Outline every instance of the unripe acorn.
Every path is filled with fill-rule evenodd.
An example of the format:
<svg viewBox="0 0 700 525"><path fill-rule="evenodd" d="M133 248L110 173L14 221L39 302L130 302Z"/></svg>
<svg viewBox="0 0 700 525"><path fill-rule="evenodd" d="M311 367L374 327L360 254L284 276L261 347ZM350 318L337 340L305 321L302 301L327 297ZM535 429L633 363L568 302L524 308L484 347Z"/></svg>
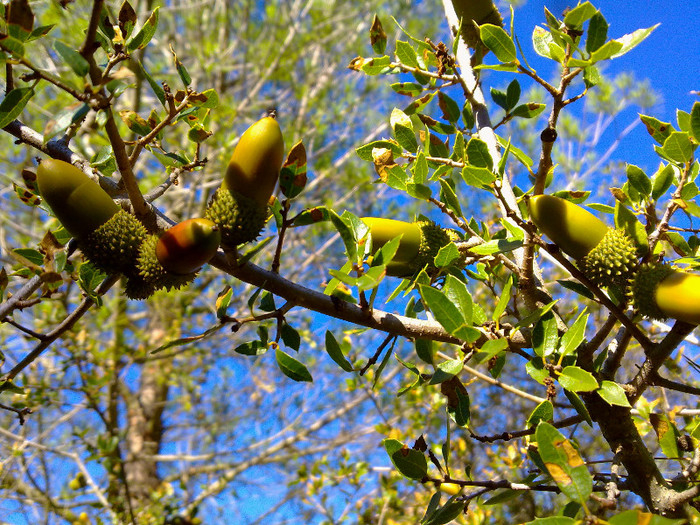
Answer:
<svg viewBox="0 0 700 525"><path fill-rule="evenodd" d="M262 206L267 206L268 202L274 191L284 159L284 141L279 124L275 118L268 116L259 120L248 128L241 137L234 150L230 159L225 176L223 186L255 200Z"/></svg>
<svg viewBox="0 0 700 525"><path fill-rule="evenodd" d="M693 324L700 324L700 275L676 270L667 265L649 265L641 268L634 277L631 286L631 294L637 308L642 315L655 319L673 318Z"/></svg>
<svg viewBox="0 0 700 525"><path fill-rule="evenodd" d="M429 270L435 270L434 259L441 248L453 241L447 231L439 226L429 221L420 221L412 223L390 219L366 217L362 219L369 228L372 236L373 250L376 251L389 241L401 235L398 249L393 259L386 267L386 275L400 277L408 277L427 266Z"/></svg>
<svg viewBox="0 0 700 525"><path fill-rule="evenodd" d="M215 223L207 219L201 218L194 218L179 223L164 232L160 237L155 249L156 256L161 265L168 271L179 275L188 274L197 270L214 256L219 246L221 238L219 230Z"/></svg>
<svg viewBox="0 0 700 525"><path fill-rule="evenodd" d="M133 270L140 245L145 240L147 233L145 227L132 215L121 209L101 187L76 167L66 162L54 159L48 159L40 162L37 172L37 184L41 195L64 227L77 241L84 255L98 268L108 273L128 273Z"/></svg>
<svg viewBox="0 0 700 525"><path fill-rule="evenodd" d="M610 228L598 218L583 208L569 201L550 195L535 195L528 200L532 220L538 228L552 240L562 251L576 260L580 268L592 282L600 286L625 285L634 272L637 257L635 244L624 231Z"/></svg>
<svg viewBox="0 0 700 525"><path fill-rule="evenodd" d="M268 216L268 203L274 191L284 159L284 140L277 120L271 116L262 118L251 126L241 137L233 152L222 184L213 197L205 216L220 226L223 245L233 246L254 240L263 228Z"/></svg>
<svg viewBox="0 0 700 525"><path fill-rule="evenodd" d="M64 227L76 239L84 238L110 219L120 208L100 186L79 169L71 164L57 159L48 159L40 161L37 171L37 183L40 194Z"/></svg>

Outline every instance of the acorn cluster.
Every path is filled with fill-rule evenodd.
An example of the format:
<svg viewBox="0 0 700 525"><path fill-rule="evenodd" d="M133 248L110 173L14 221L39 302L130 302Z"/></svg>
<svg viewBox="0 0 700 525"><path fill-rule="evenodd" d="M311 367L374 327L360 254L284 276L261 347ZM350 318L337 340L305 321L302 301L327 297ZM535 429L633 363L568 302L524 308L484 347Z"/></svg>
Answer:
<svg viewBox="0 0 700 525"><path fill-rule="evenodd" d="M159 289L177 289L187 285L195 278L197 271L213 257L220 244L231 247L255 239L264 226L268 216L268 202L273 192L283 160L284 146L279 126L274 118L268 116L254 124L244 133L232 156L222 185L210 203L205 217L186 220L159 234L150 234L136 217L119 207L101 187L75 166L60 160L50 159L41 161L37 171L37 181L39 192L56 217L75 240L86 258L97 268L109 274L122 274L126 277L125 294L132 299L146 299Z"/></svg>
<svg viewBox="0 0 700 525"><path fill-rule="evenodd" d="M534 224L564 252L575 260L580 270L595 284L602 287L616 287L626 292L639 313L648 318L661 320L671 318L694 324L700 324L700 275L675 270L668 264L652 263L639 266L636 244L623 230L610 228L587 210L569 201L550 195L536 195L529 199L530 216Z"/></svg>

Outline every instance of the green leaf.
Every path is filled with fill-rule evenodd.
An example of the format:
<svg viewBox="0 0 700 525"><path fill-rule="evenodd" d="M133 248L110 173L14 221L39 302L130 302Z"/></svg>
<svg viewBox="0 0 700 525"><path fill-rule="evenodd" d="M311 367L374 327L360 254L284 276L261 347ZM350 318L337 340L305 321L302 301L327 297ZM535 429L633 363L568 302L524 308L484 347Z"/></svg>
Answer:
<svg viewBox="0 0 700 525"><path fill-rule="evenodd" d="M685 132L681 132L673 131L664 141L663 146L663 150L669 158L680 163L692 162L693 157L693 153L698 144L692 144L689 134Z"/></svg>
<svg viewBox="0 0 700 525"><path fill-rule="evenodd" d="M506 253L521 247L523 244L523 240L499 239L493 239L470 249L471 252L480 255L491 255L497 253Z"/></svg>
<svg viewBox="0 0 700 525"><path fill-rule="evenodd" d="M527 423L527 428L536 427L541 421L550 422L553 418L553 404L549 400L545 400L538 405L532 412L528 418Z"/></svg>
<svg viewBox="0 0 700 525"><path fill-rule="evenodd" d="M528 522L523 525L576 525L580 523L580 522L572 518L564 516L550 516L552 517L536 518L535 520Z"/></svg>
<svg viewBox="0 0 700 525"><path fill-rule="evenodd" d="M331 221L341 237L345 246L348 260L353 261L357 260L357 248L356 241L351 228L347 222L333 210L328 210Z"/></svg>
<svg viewBox="0 0 700 525"><path fill-rule="evenodd" d="M574 324L568 329L566 333L562 336L560 346L560 355L565 356L573 353L583 341L585 336L586 327L589 315L584 310L578 317Z"/></svg>
<svg viewBox="0 0 700 525"><path fill-rule="evenodd" d="M591 62L594 63L609 59L618 54L623 47L623 44L615 40L608 41L591 54Z"/></svg>
<svg viewBox="0 0 700 525"><path fill-rule="evenodd" d="M490 93L493 100L497 105L506 111L508 111L508 106L506 93L504 91L491 87L490 89Z"/></svg>
<svg viewBox="0 0 700 525"><path fill-rule="evenodd" d="M0 34L0 45L6 50L16 57L20 58L24 56L25 52L25 48L23 43L18 39L12 36L8 35L4 35Z"/></svg>
<svg viewBox="0 0 700 525"><path fill-rule="evenodd" d="M283 351L278 347L276 350L276 359L278 366L284 375L297 382L313 382L313 379L306 366L301 363L288 354Z"/></svg>
<svg viewBox="0 0 700 525"><path fill-rule="evenodd" d="M561 490L568 497L584 505L592 493L593 484L591 476L585 464L571 442L553 426L547 422L541 421L537 427L535 435L537 440L538 452L550 475Z"/></svg>
<svg viewBox="0 0 700 525"><path fill-rule="evenodd" d="M466 151L469 164L475 167L486 168L492 171L493 167L493 160L489 151L488 145L482 140L473 136L467 144Z"/></svg>
<svg viewBox="0 0 700 525"><path fill-rule="evenodd" d="M305 147L302 141L298 141L290 150L280 172L279 179L279 184L282 194L289 199L297 197L305 188L307 181L307 157Z"/></svg>
<svg viewBox="0 0 700 525"><path fill-rule="evenodd" d="M564 19L565 25L569 28L576 29L580 29L586 21L593 17L596 14L597 10L590 2L587 1L576 6L567 13Z"/></svg>
<svg viewBox="0 0 700 525"><path fill-rule="evenodd" d="M680 433L675 424L665 415L653 413L649 415L649 420L657 436L662 451L667 458L677 458L683 455L678 446L678 440Z"/></svg>
<svg viewBox="0 0 700 525"><path fill-rule="evenodd" d="M156 7L144 24L142 28L127 41L126 46L128 52L132 53L137 50L145 48L155 34L157 29L159 13L159 7ZM189 86L189 81L185 83Z"/></svg>
<svg viewBox="0 0 700 525"><path fill-rule="evenodd" d="M608 519L608 523L611 525L682 525L688 522L684 519L671 519L649 513L636 509L632 509L613 516Z"/></svg>
<svg viewBox="0 0 700 525"><path fill-rule="evenodd" d="M473 300L471 295L464 282L463 282L452 275L448 275L445 280L443 291L446 296L453 304L457 305L463 317L466 324L471 324L473 316Z"/></svg>
<svg viewBox="0 0 700 525"><path fill-rule="evenodd" d="M475 341L480 336L480 332L472 327L467 325L461 312L441 291L426 285L419 286L421 296L437 321L443 326L448 333L466 341Z"/></svg>
<svg viewBox="0 0 700 525"><path fill-rule="evenodd" d="M622 45L621 49L612 57L615 58L624 55L643 41L660 25L658 24L651 27L637 30L631 33L614 40Z"/></svg>
<svg viewBox="0 0 700 525"><path fill-rule="evenodd" d="M429 384L433 385L440 384L453 378L459 374L463 367L463 361L460 359L453 359L455 360L450 360L439 363L436 367L435 372L432 377Z"/></svg>
<svg viewBox="0 0 700 525"><path fill-rule="evenodd" d="M532 335L532 345L536 355L542 357L546 357L552 354L557 349L558 335L558 331L555 317L550 311L538 320L534 327Z"/></svg>
<svg viewBox="0 0 700 525"><path fill-rule="evenodd" d="M0 128L3 128L16 119L22 112L28 102L34 94L33 88L15 88L7 94L0 104Z"/></svg>
<svg viewBox="0 0 700 525"><path fill-rule="evenodd" d="M581 417L592 427L593 423L590 414L587 409L580 397L576 392L564 389L564 393L570 402L572 406Z"/></svg>
<svg viewBox="0 0 700 525"><path fill-rule="evenodd" d="M415 49L407 42L398 40L396 43L396 49L395 53L398 60L405 65L416 68L420 66L417 57Z"/></svg>
<svg viewBox="0 0 700 525"><path fill-rule="evenodd" d="M36 249L28 248L18 248L13 250L13 253L28 261L32 264L41 267L44 262L44 255Z"/></svg>
<svg viewBox="0 0 700 525"><path fill-rule="evenodd" d="M454 212L459 216L462 216L463 214L458 198L453 188L449 182L445 178L440 178L439 181L441 189L441 200Z"/></svg>
<svg viewBox="0 0 700 525"><path fill-rule="evenodd" d="M461 112L458 103L441 91L438 91L438 104L442 112L442 118L454 124L459 120Z"/></svg>
<svg viewBox="0 0 700 525"><path fill-rule="evenodd" d="M463 513L465 508L465 503L453 496L441 507L429 516L427 520L421 522L422 525L445 525L450 523Z"/></svg>
<svg viewBox="0 0 700 525"><path fill-rule="evenodd" d="M623 387L613 381L603 380L599 389L598 392L601 398L605 400L608 404L626 407L631 407Z"/></svg>
<svg viewBox="0 0 700 525"><path fill-rule="evenodd" d="M370 43L373 49L377 54L381 55L385 52L387 41L387 36L384 30L380 20L375 13L373 20L369 33L370 33Z"/></svg>
<svg viewBox="0 0 700 525"><path fill-rule="evenodd" d="M609 26L604 16L598 11L591 17L588 28L586 43L586 50L588 53L592 53L600 48L604 44L607 39L607 34Z"/></svg>
<svg viewBox="0 0 700 525"><path fill-rule="evenodd" d="M491 184L496 180L496 176L489 168L483 168L467 165L462 170L461 175L464 181L471 186L484 189L490 189Z"/></svg>
<svg viewBox="0 0 700 525"><path fill-rule="evenodd" d="M588 392L593 391L599 388L598 383L593 375L589 372L577 366L567 366L562 371L558 379L559 382L565 389L576 392Z"/></svg>
<svg viewBox="0 0 700 525"><path fill-rule="evenodd" d="M511 114L514 117L525 118L527 119L536 117L544 111L547 105L543 103L536 103L532 102L530 103L522 104L514 108Z"/></svg>
<svg viewBox="0 0 700 525"><path fill-rule="evenodd" d="M217 318L221 319L225 317L233 295L233 289L228 284L218 295L215 305Z"/></svg>
<svg viewBox="0 0 700 525"><path fill-rule="evenodd" d="M402 475L410 479L415 479L419 480L427 475L427 460L424 453L414 449L409 448L398 440L386 438L383 442L384 447L392 462Z"/></svg>
<svg viewBox="0 0 700 525"><path fill-rule="evenodd" d="M635 190L645 197L647 197L651 194L652 188L652 183L650 178L646 175L642 169L635 165L631 164L627 164L626 172L629 183Z"/></svg>
<svg viewBox="0 0 700 525"><path fill-rule="evenodd" d="M663 122L653 117L645 115L640 115L640 118L645 125L648 132L659 144L663 145L666 139L671 133L673 129L670 123Z"/></svg>
<svg viewBox="0 0 700 525"><path fill-rule="evenodd" d="M345 357L339 344L333 334L327 330L325 336L325 341L326 351L336 364L340 365L340 368L347 372L353 372L353 366Z"/></svg>
<svg viewBox="0 0 700 525"><path fill-rule="evenodd" d="M371 162L373 161L372 150L379 148L383 148L390 149L395 157L399 157L403 152L402 148L393 140L378 140L361 146L356 149L356 153L362 160Z"/></svg>
<svg viewBox="0 0 700 525"><path fill-rule="evenodd" d="M54 48L57 52L69 66L79 77L83 77L87 75L89 71L89 64L80 53L62 42L57 40L54 44Z"/></svg>
<svg viewBox="0 0 700 525"><path fill-rule="evenodd" d="M400 82L389 85L395 92L399 94L408 96L413 97L420 95L423 91L423 86L417 83L409 82Z"/></svg>
<svg viewBox="0 0 700 525"><path fill-rule="evenodd" d="M515 107L520 99L521 92L521 88L519 83L516 78L509 83L506 92L506 109L509 110Z"/></svg>
<svg viewBox="0 0 700 525"><path fill-rule="evenodd" d="M491 50L499 61L503 63L508 63L516 60L516 48L512 39L502 27L491 24L482 24L479 28L481 40L486 47Z"/></svg>
<svg viewBox="0 0 700 525"><path fill-rule="evenodd" d="M418 145L415 133L412 129L402 125L396 124L393 128L395 138L399 145L408 151L412 153L417 153Z"/></svg>
<svg viewBox="0 0 700 525"><path fill-rule="evenodd" d="M624 229L626 233L630 236L637 246L638 250L645 251L648 249L647 236L644 227L639 221L634 213L618 201L616 201L615 210L615 224L617 228Z"/></svg>
<svg viewBox="0 0 700 525"><path fill-rule="evenodd" d="M439 268L445 268L449 266L460 258L460 253L458 249L455 244L451 242L440 249L435 257L435 265Z"/></svg>
<svg viewBox="0 0 700 525"><path fill-rule="evenodd" d="M460 388L455 388L454 392L456 396L457 402L455 406L448 404L447 411L453 421L459 426L464 428L468 426L470 421L470 399L468 393L464 390Z"/></svg>
<svg viewBox="0 0 700 525"><path fill-rule="evenodd" d="M151 88L156 96L163 106L167 109L164 91L161 85L156 82L151 76L145 68L141 62L136 60L132 56L131 61L137 63L142 74L146 79Z"/></svg>
<svg viewBox="0 0 700 525"><path fill-rule="evenodd" d="M546 58L554 59L555 55L564 55L563 49L559 47L560 52L552 52L558 45L554 40L552 33L539 26L536 26L532 35L533 48L537 54Z"/></svg>
<svg viewBox="0 0 700 525"><path fill-rule="evenodd" d="M514 276L510 275L505 283L497 304L493 311L492 318L493 322L498 322L500 318L506 310L507 306L511 299L511 292L513 284L513 277Z"/></svg>
<svg viewBox="0 0 700 525"><path fill-rule="evenodd" d="M700 142L700 102L696 101L693 105L690 115L690 125L691 133L697 142Z"/></svg>

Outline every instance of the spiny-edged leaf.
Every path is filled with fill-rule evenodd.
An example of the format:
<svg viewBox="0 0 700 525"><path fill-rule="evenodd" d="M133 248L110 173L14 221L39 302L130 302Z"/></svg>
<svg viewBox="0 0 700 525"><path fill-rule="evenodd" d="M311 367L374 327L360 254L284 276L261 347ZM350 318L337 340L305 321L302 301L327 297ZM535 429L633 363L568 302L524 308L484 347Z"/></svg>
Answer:
<svg viewBox="0 0 700 525"><path fill-rule="evenodd" d="M384 447L392 462L402 475L411 479L415 479L419 480L427 475L427 460L423 452L409 448L398 440L387 438L383 442Z"/></svg>
<svg viewBox="0 0 700 525"><path fill-rule="evenodd" d="M632 509L621 513L611 517L607 520L610 525L682 525L688 522L684 519L671 519L649 513L636 509Z"/></svg>
<svg viewBox="0 0 700 525"><path fill-rule="evenodd" d="M603 380L599 389L598 392L601 398L605 400L608 404L626 407L631 407L624 389L618 384L612 381Z"/></svg>
<svg viewBox="0 0 700 525"><path fill-rule="evenodd" d="M677 458L683 456L678 446L678 440L680 433L674 423L665 415L653 413L649 415L649 420L655 432L664 455L669 458Z"/></svg>
<svg viewBox="0 0 700 525"><path fill-rule="evenodd" d="M483 140L473 137L468 141L466 151L469 164L472 166L484 168L491 170L493 169L493 160L489 151L488 146Z"/></svg>
<svg viewBox="0 0 700 525"><path fill-rule="evenodd" d="M653 117L645 115L640 115L640 118L645 125L648 132L659 144L663 145L665 140L673 130L671 123L663 122Z"/></svg>
<svg viewBox="0 0 700 525"><path fill-rule="evenodd" d="M537 441L539 454L549 473L564 494L571 499L584 504L592 492L592 478L580 455L571 442L567 439L553 426L542 420L538 425L535 434Z"/></svg>
<svg viewBox="0 0 700 525"><path fill-rule="evenodd" d="M503 63L508 63L516 60L516 48L512 39L502 27L491 24L484 24L479 27L480 37L484 45L493 52L497 59Z"/></svg>
<svg viewBox="0 0 700 525"><path fill-rule="evenodd" d="M614 58L624 55L643 41L660 25L657 24L648 28L639 29L633 32L616 39L616 41L623 45L621 48L613 57Z"/></svg>
<svg viewBox="0 0 700 525"><path fill-rule="evenodd" d="M538 356L542 357L546 357L552 354L557 349L558 335L558 331L555 317L550 311L541 317L537 322L534 327L532 335L532 343L533 349Z"/></svg>
<svg viewBox="0 0 700 525"><path fill-rule="evenodd" d="M28 102L34 94L33 88L15 88L8 93L0 104L0 128L3 128L17 118L22 112Z"/></svg>
<svg viewBox="0 0 700 525"><path fill-rule="evenodd" d="M285 197L292 199L299 195L303 190L307 182L307 157L305 147L302 141L298 141L291 149L284 163L279 176L280 189Z"/></svg>
<svg viewBox="0 0 700 525"><path fill-rule="evenodd" d="M332 332L326 330L325 339L325 343L326 351L336 364L338 364L345 372L353 372L353 366L345 357L340 346Z"/></svg>
<svg viewBox="0 0 700 525"><path fill-rule="evenodd" d="M598 10L590 19L587 33L586 46L586 50L588 53L592 53L601 47L605 42L607 40L608 24L604 16Z"/></svg>
<svg viewBox="0 0 700 525"><path fill-rule="evenodd" d="M680 163L684 163L692 161L693 157L693 153L697 146L697 144L693 144L688 133L686 132L677 132L673 131L664 141L663 146L663 150L669 158Z"/></svg>
<svg viewBox="0 0 700 525"><path fill-rule="evenodd" d="M566 333L562 336L560 346L560 355L565 356L571 354L577 349L580 344L584 340L587 322L589 316L584 310L578 317L574 324L568 329Z"/></svg>
<svg viewBox="0 0 700 525"><path fill-rule="evenodd" d="M313 378L305 365L298 361L288 354L283 351L279 348L277 348L275 353L278 366L283 373L285 375L291 379L298 382L313 382Z"/></svg>
<svg viewBox="0 0 700 525"><path fill-rule="evenodd" d="M387 36L384 30L381 22L378 16L375 13L372 24L370 28L370 42L373 49L377 54L381 55L385 52L387 41Z"/></svg>
<svg viewBox="0 0 700 525"><path fill-rule="evenodd" d="M538 405L531 413L527 421L527 427L536 427L540 421L550 422L553 418L553 405L550 400L545 400Z"/></svg>
<svg viewBox="0 0 700 525"><path fill-rule="evenodd" d="M559 382L565 389L576 392L589 392L598 389L599 386L597 381L591 373L577 366L567 366L562 371L558 379Z"/></svg>
<svg viewBox="0 0 700 525"><path fill-rule="evenodd" d="M700 142L700 102L696 101L693 105L690 115L690 129L693 136L697 142Z"/></svg>
<svg viewBox="0 0 700 525"><path fill-rule="evenodd" d="M569 28L576 29L580 29L586 21L590 19L598 11L590 2L586 1L571 9L564 18L565 25Z"/></svg>
<svg viewBox="0 0 700 525"><path fill-rule="evenodd" d="M79 77L83 77L87 75L89 71L89 64L79 52L60 41L56 40L54 44L54 48L57 52L69 66Z"/></svg>

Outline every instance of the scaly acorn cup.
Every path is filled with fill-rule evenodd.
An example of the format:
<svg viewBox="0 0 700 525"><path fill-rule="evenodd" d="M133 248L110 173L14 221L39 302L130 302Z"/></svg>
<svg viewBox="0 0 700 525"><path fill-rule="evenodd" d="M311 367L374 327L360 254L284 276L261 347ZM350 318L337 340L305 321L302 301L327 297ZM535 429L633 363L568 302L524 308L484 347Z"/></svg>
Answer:
<svg viewBox="0 0 700 525"><path fill-rule="evenodd" d="M138 273L129 277L125 290L127 296L133 299L145 299L158 290L164 288L169 289L180 288L188 284L195 278L197 270L215 255L221 239L218 227L210 220L201 218L187 220L177 224L160 235L150 235L141 246L137 262Z"/></svg>
<svg viewBox="0 0 700 525"><path fill-rule="evenodd" d="M75 166L60 160L48 159L41 161L37 170L37 184L41 195L63 226L77 241L84 255L98 268L108 273L126 273L133 270L139 247L147 235L146 229L134 216L121 209L101 187Z"/></svg>
<svg viewBox="0 0 700 525"><path fill-rule="evenodd" d="M447 231L439 226L429 221L420 221L411 223L391 219L368 217L363 217L363 222L369 227L372 238L372 247L375 252L392 239L402 235L395 256L387 266L387 275L398 277L409 277L427 265L429 270L435 270L434 259L441 248L447 245L452 241Z"/></svg>
<svg viewBox="0 0 700 525"><path fill-rule="evenodd" d="M233 246L254 240L263 228L268 216L268 203L274 191L284 159L284 140L276 118L269 116L261 119L248 128L237 144L229 162L222 186L216 192L207 210L206 217L216 223L220 229L223 244Z"/></svg>
<svg viewBox="0 0 700 525"><path fill-rule="evenodd" d="M549 195L535 195L528 200L532 220L539 230L548 236L562 251L576 260L581 270L593 282L599 286L609 286L620 285L624 287L634 273L637 257L635 244L623 230L609 228L605 223L583 208L564 199Z"/></svg>
<svg viewBox="0 0 700 525"><path fill-rule="evenodd" d="M661 320L669 318L673 318L693 324L700 324L700 275L676 270L665 264L657 264L653 265L646 265L639 269L631 282L630 291L634 304L639 312L646 317Z"/></svg>

